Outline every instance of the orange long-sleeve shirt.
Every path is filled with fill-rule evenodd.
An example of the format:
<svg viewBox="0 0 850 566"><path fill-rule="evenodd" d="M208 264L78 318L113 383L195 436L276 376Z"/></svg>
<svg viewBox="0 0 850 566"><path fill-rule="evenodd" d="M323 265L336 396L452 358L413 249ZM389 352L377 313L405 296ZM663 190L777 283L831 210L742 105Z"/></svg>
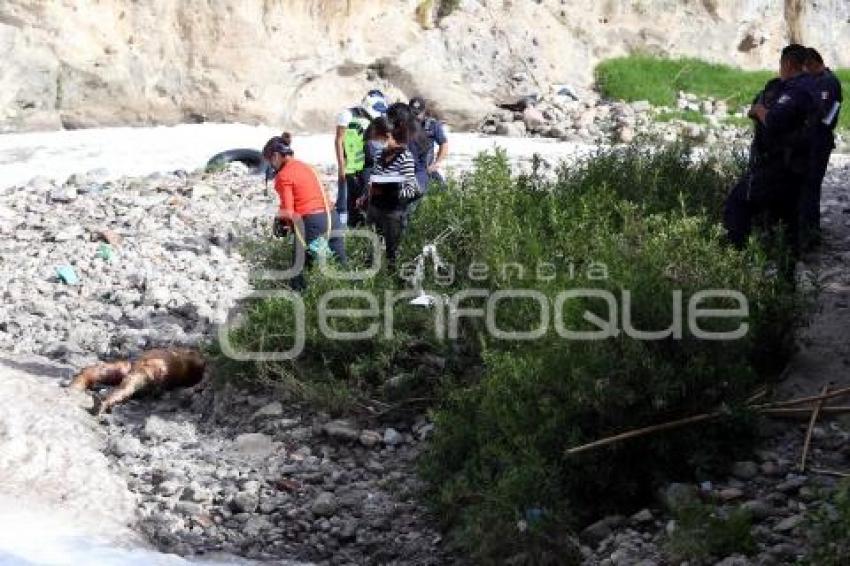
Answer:
<svg viewBox="0 0 850 566"><path fill-rule="evenodd" d="M326 212L326 203L323 192L323 188L316 173L308 164L292 158L277 174L275 178L275 189L279 196L280 202L280 216L286 219L291 218L293 214L303 216Z"/></svg>

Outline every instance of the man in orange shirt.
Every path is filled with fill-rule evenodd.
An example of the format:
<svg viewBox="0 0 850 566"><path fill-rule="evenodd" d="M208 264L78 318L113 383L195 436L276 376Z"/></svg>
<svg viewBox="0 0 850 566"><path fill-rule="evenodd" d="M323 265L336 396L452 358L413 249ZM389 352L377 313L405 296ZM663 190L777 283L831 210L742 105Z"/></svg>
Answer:
<svg viewBox="0 0 850 566"><path fill-rule="evenodd" d="M305 254L305 266L309 266L313 255L312 251L329 248L340 263L345 264L346 258L343 241L338 232L341 228L338 213L330 206L317 173L311 166L295 158L287 139L283 137L274 137L267 142L263 151L264 157L277 172L275 178L275 189L279 196L280 204L279 218L281 222L293 227L295 233L294 262L299 254ZM293 289L303 290L306 286L302 271L292 282ZM303 221L303 233L298 221Z"/></svg>

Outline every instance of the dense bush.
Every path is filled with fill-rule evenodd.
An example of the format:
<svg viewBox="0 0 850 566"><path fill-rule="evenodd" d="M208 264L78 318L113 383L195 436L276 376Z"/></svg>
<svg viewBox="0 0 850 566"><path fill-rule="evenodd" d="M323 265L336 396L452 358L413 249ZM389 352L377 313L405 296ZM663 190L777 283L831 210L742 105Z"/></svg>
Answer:
<svg viewBox="0 0 850 566"><path fill-rule="evenodd" d="M848 556L850 556L850 481L844 480L832 495L831 500L823 504L821 508L811 513L808 523L808 533L810 553L802 563L814 566L840 566L847 563Z"/></svg>
<svg viewBox="0 0 850 566"><path fill-rule="evenodd" d="M481 317L462 317L457 340L440 339L434 332L435 311L397 305L394 336L359 342L338 342L321 337L313 313L321 294L345 285L312 274L306 295L307 349L295 362L235 365L231 370L253 379L258 375L287 382L309 397L331 402L337 410L369 404L431 398L436 431L422 464L435 507L458 544L480 562L502 562L508 552L529 563L567 563L576 555L569 529L601 513L627 508L645 499L659 480L718 468L746 448L751 424L741 406L750 393L780 368L789 354L796 302L786 283L770 275L767 255L754 245L743 253L724 246L718 222L723 196L740 169L736 160L694 156L687 147L675 146L654 150L635 148L603 152L548 179L536 173L514 177L504 154L480 155L473 171L454 181L449 190L431 193L419 209L403 244L402 257L411 260L433 241L448 269L439 275L429 270L424 285L435 296L457 297L458 291L523 289L542 293L551 308L559 292L585 288L614 293L618 314L597 297L566 300L560 320L571 330L598 330L587 318L588 312L621 328L625 293L630 292L633 328L649 331L668 328L678 307L686 314L689 297L705 289L739 290L749 301L749 317L705 320L700 326L718 332L749 324L749 333L735 341L698 340L684 323L682 339L636 340L623 333L597 341L566 340L558 335L551 317L538 339L518 342L490 336ZM243 349L292 343L292 311L285 301L269 300L255 304L233 339ZM720 408L728 408L729 418L568 457L566 449L621 431ZM502 301L494 317L500 329L521 331L537 327L541 308L529 300L511 299ZM379 293L398 285L394 277L384 274L354 287ZM486 297L465 299L458 308L485 307ZM356 249L354 264L365 264L368 254ZM347 328L364 328L363 320L339 322ZM735 307L733 302L713 301L712 308ZM266 256L261 261L273 264L281 259ZM273 254L286 253L278 243Z"/></svg>

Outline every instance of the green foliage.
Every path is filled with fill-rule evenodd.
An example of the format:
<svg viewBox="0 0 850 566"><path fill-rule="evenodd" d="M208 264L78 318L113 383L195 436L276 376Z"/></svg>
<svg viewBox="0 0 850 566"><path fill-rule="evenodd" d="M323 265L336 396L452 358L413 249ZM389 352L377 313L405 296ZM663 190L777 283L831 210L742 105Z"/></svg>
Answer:
<svg viewBox="0 0 850 566"><path fill-rule="evenodd" d="M721 510L698 502L692 503L675 510L676 529L669 535L666 548L672 562L689 561L696 564L711 563L734 554L751 555L755 550L755 543L751 533L752 522L750 514L745 509Z"/></svg>
<svg viewBox="0 0 850 566"><path fill-rule="evenodd" d="M478 345L485 370L480 378L447 383L442 403L433 413L438 430L423 463L423 473L434 488L434 504L463 547L484 563L492 555L524 551L535 541L517 532L511 537L504 535L528 509L542 511L541 528L553 533L648 497L651 486L664 476L685 476L697 469L715 471L747 448L752 417L739 409L752 390L776 369L759 363L766 349L780 365L790 353L795 301L785 283L766 275L767 256L755 247L742 254L723 245L718 223L723 195L739 170L735 162L712 157L698 162L686 147L675 146L654 151L635 148L602 153L573 169L563 168L553 183L530 176L512 179L503 156L482 156L460 190L428 198L408 241L414 247L434 238L447 224L453 228L452 244L443 248L448 260L458 267L454 287L525 288L542 292L551 299L561 290L585 287L610 291L620 298L628 290L632 298L631 313L636 329L668 328L673 310L672 292L680 289L686 298L703 289L739 289L750 300L749 334L735 342L709 342L685 335L682 340L639 341L623 336L592 342L565 340L550 330L538 340L523 343L499 342L471 323L466 343ZM711 425L675 431L567 458L566 449L619 432L717 408L730 407L730 418ZM484 283L464 276L473 259L488 265L525 264L533 274L535 260L553 264L557 275L550 282L494 272ZM585 311L607 318L600 300L571 301L562 313L566 328L588 329ZM498 321L512 328L534 328L540 309L516 302ZM592 262L606 265L610 276L599 281L590 274ZM484 530L501 533L492 539L481 537ZM735 327L740 320L727 320L725 328Z"/></svg>
<svg viewBox="0 0 850 566"><path fill-rule="evenodd" d="M850 481L845 481L835 492L831 501L821 506L810 518L808 531L809 545L812 550L810 556L803 562L814 566L841 566L847 563L847 558L850 554Z"/></svg>
<svg viewBox="0 0 850 566"><path fill-rule="evenodd" d="M694 58L666 59L643 54L636 54L602 61L596 68L595 73L597 83L602 93L609 98L629 101L646 100L657 106L675 106L678 91L725 100L733 107L749 104L754 96L775 73L770 71L746 71L726 65L710 63Z"/></svg>
<svg viewBox="0 0 850 566"><path fill-rule="evenodd" d="M667 111L661 112L655 116L655 120L659 122L670 122L674 120L679 120L693 123L704 124L708 123L708 119L702 113L691 110L687 111L675 110L677 111Z"/></svg>
<svg viewBox="0 0 850 566"><path fill-rule="evenodd" d="M644 54L635 54L603 61L595 68L595 79L600 92L608 98L627 101L647 100L655 106L675 107L679 90L700 96L724 100L733 108L748 105L768 80L776 75L776 71L768 70L749 71L721 64L716 64L692 58L667 59ZM850 85L850 69L837 69L836 73L846 91ZM843 111L839 126L845 129L850 127L850 113Z"/></svg>
<svg viewBox="0 0 850 566"><path fill-rule="evenodd" d="M400 286L396 276L387 273L356 283L339 282L310 272L305 294L306 344L303 356L291 362L237 363L222 359L228 376L277 383L338 413L370 402L404 403L412 399L438 399L430 405L437 429L421 467L435 508L457 545L479 563L570 564L579 559L569 530L596 515L621 510L646 498L657 480L721 468L748 448L752 418L740 408L755 386L771 376L788 357L797 305L787 284L768 273L768 255L754 244L742 253L724 245L719 222L724 195L741 170L740 160L729 156L695 156L688 146L676 145L653 149L633 147L603 151L572 167L561 167L551 179L536 173L514 176L504 153L479 155L472 171L452 181L448 190L432 192L422 203L402 243L400 265L417 257L426 244L435 242L453 277L443 278L428 269L424 287L438 297L481 288L486 294L514 288L542 293L552 311L559 292L580 289L607 291L617 297L616 315L604 301L586 296L565 301L559 318L566 329L598 331L586 318L588 313L621 326L626 292L630 293L632 326L645 331L665 329L696 292L708 289L738 290L749 300L748 333L740 340L721 342L696 339L684 323L682 339L638 340L621 333L596 342L562 339L551 320L537 340L518 342L491 335L480 317L460 318L457 340L444 339L435 333L435 310L396 305L394 334L356 342L326 339L318 329L317 305L327 291L354 288L380 296ZM268 299L254 303L230 339L242 350L287 349L294 339L294 313L288 300ZM712 410L727 406L730 417L695 429L681 429L569 458L564 452L571 447L629 429ZM522 331L538 327L542 308L530 300L505 299L493 315L500 329ZM291 252L280 240L259 243L245 252L260 267L284 267ZM700 327L715 332L736 329L744 320L735 318L703 320ZM366 249L349 241L350 261L355 268L369 264ZM362 330L369 320L336 320L338 330ZM485 307L486 298L463 299L459 308ZM714 301L711 307L732 307L730 302Z"/></svg>
<svg viewBox="0 0 850 566"><path fill-rule="evenodd" d="M448 17L452 13L458 8L460 4L460 0L438 0L439 4L437 10L437 15L438 19Z"/></svg>

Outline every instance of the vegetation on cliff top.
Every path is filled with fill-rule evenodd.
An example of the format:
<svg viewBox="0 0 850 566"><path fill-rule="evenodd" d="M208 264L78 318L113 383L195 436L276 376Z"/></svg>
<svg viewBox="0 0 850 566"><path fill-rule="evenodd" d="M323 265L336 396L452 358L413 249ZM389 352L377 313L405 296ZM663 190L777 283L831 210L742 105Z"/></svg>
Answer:
<svg viewBox="0 0 850 566"><path fill-rule="evenodd" d="M595 68L595 79L600 92L608 98L627 101L646 100L657 106L676 107L678 91L726 101L732 111L749 104L770 78L776 76L776 71L769 70L749 71L722 64L716 64L692 58L666 59L643 54L637 54L603 61ZM836 73L846 92L850 87L850 69L836 69ZM841 117L840 128L850 128L850 112L844 111Z"/></svg>

